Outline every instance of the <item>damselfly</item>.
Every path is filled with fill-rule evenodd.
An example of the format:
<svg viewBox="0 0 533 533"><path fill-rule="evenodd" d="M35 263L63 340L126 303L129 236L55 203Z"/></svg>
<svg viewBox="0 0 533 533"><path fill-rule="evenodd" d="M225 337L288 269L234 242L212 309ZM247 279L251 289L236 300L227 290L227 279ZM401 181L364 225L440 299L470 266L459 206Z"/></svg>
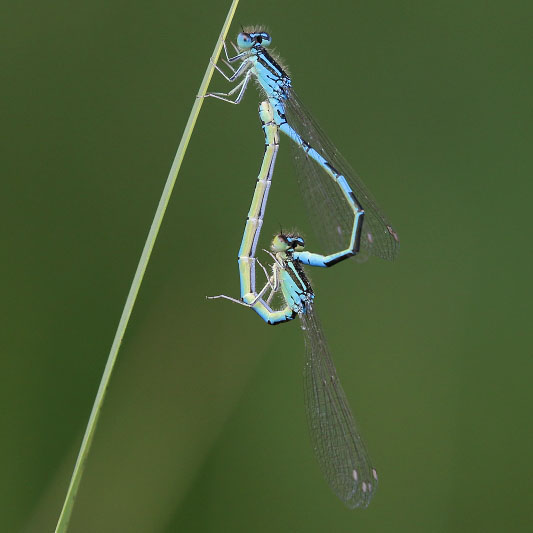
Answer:
<svg viewBox="0 0 533 533"><path fill-rule="evenodd" d="M227 93L215 92L205 94L234 104L240 103L251 79L255 78L268 99L273 109L275 124L294 141L296 148L296 158L302 168L298 175L303 195L308 205L308 210L325 247L334 246L336 250L344 245L353 228L353 211L347 197L352 196L358 208L365 213L360 245L362 249L385 259L393 259L398 250L399 244L398 236L361 180L323 132L304 106L292 87L291 78L266 49L271 43L271 36L261 28L250 28L239 33L235 48L238 53L233 57L229 56L225 44L226 64L234 71L230 77L215 65L217 69L230 83L242 77L241 81ZM231 64L239 61L240 65L234 70ZM227 97L237 94L234 100Z"/></svg>
<svg viewBox="0 0 533 533"><path fill-rule="evenodd" d="M303 251L305 241L298 235L281 233L275 236L269 253L274 261L270 275L261 264L268 281L260 291L256 293L255 266L255 252L262 225L279 142L279 129L274 119L274 111L268 100L260 104L259 112L265 137L265 150L239 252L239 267L241 287L241 300L222 295L209 298L224 298L252 308L269 324L278 324L300 316L305 337L306 357L304 372L306 414L315 453L326 478L332 489L348 507L367 506L377 486L377 474L371 463L362 440L358 432L345 395L339 380L313 305L314 293L302 265L328 267L353 255L358 251L363 221L363 214L352 195L347 195L347 200L353 211L353 224L349 246L345 250L326 256ZM278 310L272 310L271 300L278 293L284 305Z"/></svg>
<svg viewBox="0 0 533 533"><path fill-rule="evenodd" d="M287 321L299 316L305 339L306 355L304 370L304 388L307 419L314 451L326 479L335 494L350 508L367 507L376 489L378 478L357 428L346 397L338 377L319 321L314 309L314 292L301 264L307 264L310 256L315 257L317 266L320 255L303 252L304 240L300 235L282 233L275 236L269 253L273 260L271 273L265 286L259 293L248 293L253 300L247 303L222 295L212 298L226 298L251 308L258 312L267 323L276 324ZM275 294L281 294L285 306L280 310L271 310L270 303ZM347 252L339 261L352 255ZM327 259L322 255L322 267ZM269 292L265 301L262 297Z"/></svg>

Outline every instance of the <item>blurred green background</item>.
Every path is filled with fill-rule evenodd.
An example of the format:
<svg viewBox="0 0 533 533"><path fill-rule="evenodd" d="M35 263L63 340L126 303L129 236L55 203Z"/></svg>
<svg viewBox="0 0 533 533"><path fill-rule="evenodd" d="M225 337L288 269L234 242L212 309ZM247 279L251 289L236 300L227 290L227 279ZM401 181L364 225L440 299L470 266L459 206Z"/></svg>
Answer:
<svg viewBox="0 0 533 533"><path fill-rule="evenodd" d="M319 310L337 368L381 479L377 495L368 510L347 511L330 491L316 466L306 430L301 381L303 342L297 322L275 328L266 327L254 313L226 302L206 302L205 294L238 294L237 252L262 153L263 139L257 116L258 93L252 86L240 107L205 101L117 363L72 520L71 532L242 532L301 531L458 532L527 531L531 515L531 271L530 202L532 197L531 2L449 1L268 1L242 1L229 35L239 32L239 24L266 23L275 46L288 65L298 92L373 192L400 234L402 245L398 261L343 262L333 270L312 272ZM33 2L5 2L2 11L2 224L3 232L1 377L1 532L51 532L56 522L121 310L177 145L230 2L149 1ZM299 228L314 244L296 189L288 140L283 137L261 247L280 225ZM211 88L225 91L227 83L215 75Z"/></svg>

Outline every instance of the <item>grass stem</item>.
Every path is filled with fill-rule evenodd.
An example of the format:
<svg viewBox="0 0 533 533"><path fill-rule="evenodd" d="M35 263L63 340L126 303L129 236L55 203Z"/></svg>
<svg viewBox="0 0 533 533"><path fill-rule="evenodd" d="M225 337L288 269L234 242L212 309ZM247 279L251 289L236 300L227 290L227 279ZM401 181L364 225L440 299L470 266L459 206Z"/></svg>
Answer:
<svg viewBox="0 0 533 533"><path fill-rule="evenodd" d="M195 100L173 162L134 276L109 354L81 445L60 516L54 533L66 533L68 528L78 490L97 425L100 413L111 376L118 354L151 254L174 186L203 101L202 97L206 92L214 70L214 65L218 59L225 39L238 4L238 0L233 0L212 56L200 86L198 96Z"/></svg>

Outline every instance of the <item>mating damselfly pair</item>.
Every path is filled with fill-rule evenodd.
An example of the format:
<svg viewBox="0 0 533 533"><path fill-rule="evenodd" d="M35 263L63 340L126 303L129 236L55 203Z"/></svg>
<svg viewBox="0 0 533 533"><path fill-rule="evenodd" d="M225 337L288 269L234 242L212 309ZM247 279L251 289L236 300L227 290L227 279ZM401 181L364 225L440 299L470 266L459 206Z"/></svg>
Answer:
<svg viewBox="0 0 533 533"><path fill-rule="evenodd" d="M398 236L360 179L328 139L305 108L294 91L290 77L266 49L271 43L271 36L261 28L249 28L239 33L235 47L237 54L230 58L225 44L226 65L233 71L229 76L215 64L216 69L230 82L240 81L227 93L216 92L204 95L235 104L241 101L251 79L255 78L267 98L260 105L259 112L265 136L265 151L239 251L240 300L223 295L210 298L224 298L251 308L270 324L279 324L299 316L304 333L306 350L304 377L306 413L314 450L328 483L340 499L350 508L368 505L377 486L377 475L359 433L330 355L328 347L314 308L314 292L302 266L330 267L358 253L362 250L385 259L394 259L399 247ZM273 262L268 271L255 256L262 225L279 145L279 131L287 135L293 142L300 186L317 231L329 253L325 255L304 251L304 241L301 235L281 233L275 236L268 252ZM256 288L256 262L266 275L266 284L258 292ZM274 295L280 295L283 303L280 309L273 309L271 305Z"/></svg>

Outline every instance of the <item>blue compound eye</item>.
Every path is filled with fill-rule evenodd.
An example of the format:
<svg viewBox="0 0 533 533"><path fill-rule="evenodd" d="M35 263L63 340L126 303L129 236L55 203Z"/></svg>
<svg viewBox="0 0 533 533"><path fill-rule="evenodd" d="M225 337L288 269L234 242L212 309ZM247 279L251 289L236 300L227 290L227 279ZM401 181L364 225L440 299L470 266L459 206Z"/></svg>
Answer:
<svg viewBox="0 0 533 533"><path fill-rule="evenodd" d="M237 44L239 48L244 49L250 48L254 45L254 41L250 35L250 34L244 32L240 32L237 38Z"/></svg>
<svg viewBox="0 0 533 533"><path fill-rule="evenodd" d="M285 237L288 245L292 248L297 251L301 251L304 248L305 244L304 240L301 236L297 235L290 235Z"/></svg>
<svg viewBox="0 0 533 533"><path fill-rule="evenodd" d="M259 43L264 47L268 47L271 43L271 38L269 34L265 32L261 32L256 39L258 43Z"/></svg>

